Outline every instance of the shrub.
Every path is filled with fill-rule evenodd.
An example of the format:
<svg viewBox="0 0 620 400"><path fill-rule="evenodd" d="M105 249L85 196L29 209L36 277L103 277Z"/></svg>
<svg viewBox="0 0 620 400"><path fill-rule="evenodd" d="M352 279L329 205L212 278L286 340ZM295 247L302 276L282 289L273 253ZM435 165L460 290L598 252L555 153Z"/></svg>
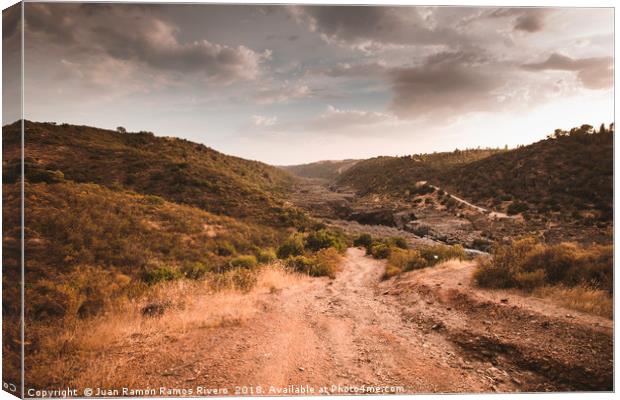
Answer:
<svg viewBox="0 0 620 400"><path fill-rule="evenodd" d="M516 273L514 279L516 286L527 291L531 291L536 288L545 285L546 272L542 269L538 269L530 272L522 272Z"/></svg>
<svg viewBox="0 0 620 400"><path fill-rule="evenodd" d="M508 288L514 286L513 276L508 269L496 266L491 257L479 257L476 262L477 266L473 276L475 282L481 287L494 288Z"/></svg>
<svg viewBox="0 0 620 400"><path fill-rule="evenodd" d="M325 229L321 229L309 233L305 241L305 248L306 248L312 251L318 251L327 248L332 247L340 251L344 251L346 248L346 241L342 235L336 232Z"/></svg>
<svg viewBox="0 0 620 400"><path fill-rule="evenodd" d="M315 262L310 257L298 255L296 256L290 256L286 261L286 266L298 272L305 273L309 274L309 272Z"/></svg>
<svg viewBox="0 0 620 400"><path fill-rule="evenodd" d="M419 248L419 252L421 257L426 260L429 265L434 265L441 262L451 259L457 259L461 260L465 258L466 255L463 247L459 245L455 245L451 246L447 245L435 245L433 246L424 246Z"/></svg>
<svg viewBox="0 0 620 400"><path fill-rule="evenodd" d="M267 264L272 262L277 258L276 254L274 250L270 248L266 248L268 249L259 249L257 253L257 261L262 264Z"/></svg>
<svg viewBox="0 0 620 400"><path fill-rule="evenodd" d="M385 259L389 257L391 252L391 251L390 247L386 244L381 242L374 242L370 248L370 253L374 259Z"/></svg>
<svg viewBox="0 0 620 400"><path fill-rule="evenodd" d="M315 258L315 263L314 268L310 270L310 275L315 276L327 276L334 280L336 273L340 268L340 265L342 261L342 257L339 253L335 248L327 248L320 251L316 253Z"/></svg>
<svg viewBox="0 0 620 400"><path fill-rule="evenodd" d="M603 290L613 293L613 246L594 245L586 248L574 243L563 243L555 245L546 245L539 243L533 238L515 240L508 244L496 244L492 250L492 258L478 259L478 266L474 276L476 281L480 286L491 287L520 287L528 290L543 285L556 285L561 284L571 287L580 285Z"/></svg>
<svg viewBox="0 0 620 400"><path fill-rule="evenodd" d="M257 274L255 270L239 268L227 271L223 273L218 273L210 275L210 285L214 290L235 289L246 292L252 289L257 284Z"/></svg>
<svg viewBox="0 0 620 400"><path fill-rule="evenodd" d="M253 255L243 255L232 258L229 262L229 266L233 268L242 268L249 269L253 268L257 266L257 258Z"/></svg>
<svg viewBox="0 0 620 400"><path fill-rule="evenodd" d="M464 258L465 254L464 250L460 245L453 246L437 245L435 246L426 246L409 250L397 248L392 248L388 260L388 264L384 277L389 277L401 272L405 272L428 267L435 265L443 261L456 258L460 259Z"/></svg>
<svg viewBox="0 0 620 400"><path fill-rule="evenodd" d="M199 262L187 262L182 265L181 271L186 278L193 279L199 279L204 277L206 273L210 271L210 268L206 264Z"/></svg>
<svg viewBox="0 0 620 400"><path fill-rule="evenodd" d="M228 242L222 242L220 243L219 243L217 248L216 251L217 255L222 256L231 256L235 254L236 252L235 246Z"/></svg>
<svg viewBox="0 0 620 400"><path fill-rule="evenodd" d="M372 237L371 235L367 233L362 233L364 234L360 234L357 238L356 237L353 243L355 247L363 247L367 248L371 246L372 242Z"/></svg>
<svg viewBox="0 0 620 400"><path fill-rule="evenodd" d="M408 248L408 244L405 238L401 237L392 237L388 240L388 244L396 247L402 249L406 249Z"/></svg>
<svg viewBox="0 0 620 400"><path fill-rule="evenodd" d="M157 266L157 267L149 269L144 270L142 276L143 281L150 285L165 281L168 281L180 279L183 275L180 271L172 267L168 266Z"/></svg>
<svg viewBox="0 0 620 400"><path fill-rule="evenodd" d="M402 270L390 264L389 263L386 267L383 277L383 279L388 279L397 275L401 273L403 271Z"/></svg>
<svg viewBox="0 0 620 400"><path fill-rule="evenodd" d="M530 208L529 207L526 203L518 201L515 201L509 205L507 209L507 214L510 215L515 215L526 211Z"/></svg>
<svg viewBox="0 0 620 400"><path fill-rule="evenodd" d="M286 259L292 256L298 256L303 254L304 250L304 244L301 235L297 234L290 237L278 248L277 253L277 257L281 259Z"/></svg>
<svg viewBox="0 0 620 400"><path fill-rule="evenodd" d="M333 279L340 266L342 259L342 257L335 248L328 248L318 251L313 257L305 256L297 256L291 257L286 260L286 265L298 272L307 274L311 276L327 276Z"/></svg>

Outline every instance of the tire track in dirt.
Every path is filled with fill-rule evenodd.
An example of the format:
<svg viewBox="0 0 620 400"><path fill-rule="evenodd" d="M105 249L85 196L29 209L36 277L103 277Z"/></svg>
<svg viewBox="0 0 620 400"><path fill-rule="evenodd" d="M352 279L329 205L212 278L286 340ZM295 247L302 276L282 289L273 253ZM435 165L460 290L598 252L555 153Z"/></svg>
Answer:
<svg viewBox="0 0 620 400"><path fill-rule="evenodd" d="M156 347L144 345L139 352L132 346L123 346L132 352L131 364L116 364L117 373L132 376L144 385L178 387L188 386L227 387L233 395L235 387L261 387L263 394L285 394L290 385L313 387L316 394L321 387L402 386L406 393L578 390L610 390L613 369L611 323L604 320L577 315L562 319L559 309L550 309L548 316L540 306L511 295L511 304L503 304L497 294L482 291L470 285L471 263L454 263L405 274L395 279L380 281L386 263L365 256L363 249L347 249L342 269L334 280L323 278L300 279L290 287L259 295L256 314L239 323L189 331Z"/></svg>

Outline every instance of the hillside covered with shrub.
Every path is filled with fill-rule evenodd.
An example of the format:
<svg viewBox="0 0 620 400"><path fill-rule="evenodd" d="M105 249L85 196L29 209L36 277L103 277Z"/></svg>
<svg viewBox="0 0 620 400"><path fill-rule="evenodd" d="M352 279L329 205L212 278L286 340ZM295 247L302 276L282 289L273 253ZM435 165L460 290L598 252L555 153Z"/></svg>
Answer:
<svg viewBox="0 0 620 400"><path fill-rule="evenodd" d="M403 195L413 188L418 181L433 181L437 179L447 170L475 161L485 158L502 151L498 149L474 149L470 150L456 150L452 152L421 154L399 157L382 156L360 161L341 175L336 181L337 185L353 187L360 195L371 194L384 194Z"/></svg>
<svg viewBox="0 0 620 400"><path fill-rule="evenodd" d="M157 137L149 132L128 133L121 128L117 131L65 124L25 122L25 166L29 182L46 182L50 183L67 180L79 183L93 183L117 190L130 190L147 195L155 195L176 203L191 205L211 212L278 226L290 226L303 222L303 215L297 210L287 205L284 196L295 178L283 171L260 162L247 160L223 154L204 145L177 138ZM19 170L19 153L5 160L4 181L8 183L14 180ZM3 127L3 141L9 146L19 140L19 123Z"/></svg>
<svg viewBox="0 0 620 400"><path fill-rule="evenodd" d="M567 132L559 131L545 140L486 158L448 171L440 178L440 182L448 189L452 188L467 199L496 209L505 210L510 214L523 212L540 213L561 213L572 218L596 218L602 221L612 221L613 214L613 132L607 129L594 131L591 126L584 125Z"/></svg>
<svg viewBox="0 0 620 400"><path fill-rule="evenodd" d="M280 168L297 176L305 178L313 178L333 181L346 171L354 166L359 160L352 160L349 159L345 160L340 160L336 161L328 160L298 165L286 166L281 166Z"/></svg>
<svg viewBox="0 0 620 400"><path fill-rule="evenodd" d="M181 279L208 280L244 288L249 287L261 265L272 263L278 258L292 269L315 276L334 276L347 239L342 234L325 228L286 201L287 190L295 178L275 167L222 154L205 146L174 138L159 138L148 132L132 133L79 126L26 122L25 202L26 212L25 245L27 249L26 272L27 320L45 323L59 319L84 318L104 312L115 299L139 296L161 282ZM19 170L20 142L19 124L12 124L3 128L4 258L6 279L19 280L20 194ZM18 288L5 286L5 299L19 298ZM19 316L18 303L7 302L5 309L9 315ZM299 245L287 252L291 242Z"/></svg>
<svg viewBox="0 0 620 400"><path fill-rule="evenodd" d="M359 195L380 194L406 199L418 192L417 182L426 181L478 205L510 214L543 215L606 223L612 221L613 183L613 124L611 129L603 127L597 131L588 124L568 131L557 130L546 139L532 144L509 150L490 149L484 150L457 150L453 152L399 157L381 157L360 161L337 179L337 185L353 187Z"/></svg>

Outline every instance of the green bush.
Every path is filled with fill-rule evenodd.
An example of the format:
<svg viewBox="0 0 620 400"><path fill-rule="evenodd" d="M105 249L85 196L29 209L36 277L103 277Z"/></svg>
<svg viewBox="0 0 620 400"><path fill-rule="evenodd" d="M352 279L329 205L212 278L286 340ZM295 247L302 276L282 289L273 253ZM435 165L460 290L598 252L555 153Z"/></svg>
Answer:
<svg viewBox="0 0 620 400"><path fill-rule="evenodd" d="M277 258L276 254L274 250L270 248L266 248L268 249L259 249L257 253L257 261L262 264L267 264L272 262Z"/></svg>
<svg viewBox="0 0 620 400"><path fill-rule="evenodd" d="M157 267L149 269L144 270L142 276L143 281L150 285L165 281L177 280L183 277L183 274L178 270L172 267L166 266L157 266Z"/></svg>
<svg viewBox="0 0 620 400"><path fill-rule="evenodd" d="M353 245L357 247L363 247L367 248L371 246L373 240L371 235L367 233L363 233L358 236L358 237L354 239Z"/></svg>
<svg viewBox="0 0 620 400"><path fill-rule="evenodd" d="M432 246L423 246L418 249L421 257L426 260L429 265L434 265L441 262L451 259L457 259L461 260L465 258L466 255L463 247L459 245L455 245L451 246L447 245L436 245Z"/></svg>
<svg viewBox="0 0 620 400"><path fill-rule="evenodd" d="M187 262L182 265L181 271L186 278L193 279L198 279L203 278L210 269L206 264L199 262Z"/></svg>
<svg viewBox="0 0 620 400"><path fill-rule="evenodd" d="M257 266L257 258L253 255L243 255L232 258L229 262L229 266L233 268L242 268L249 269L253 268Z"/></svg>
<svg viewBox="0 0 620 400"><path fill-rule="evenodd" d="M210 274L210 285L214 290L235 289L246 292L252 289L257 284L257 274L255 270L241 268L240 268L227 271L223 273Z"/></svg>
<svg viewBox="0 0 620 400"><path fill-rule="evenodd" d="M232 255L236 254L236 250L234 246L234 245L229 242L222 242L218 244L216 251L216 253L220 256L232 256Z"/></svg>
<svg viewBox="0 0 620 400"><path fill-rule="evenodd" d="M401 249L406 249L408 248L408 244L405 238L401 237L391 237L389 241L390 244L397 247Z"/></svg>
<svg viewBox="0 0 620 400"><path fill-rule="evenodd" d="M385 259L389 257L391 252L391 251L390 247L386 244L381 242L374 242L370 248L370 253L374 259Z"/></svg>
<svg viewBox="0 0 620 400"><path fill-rule="evenodd" d="M327 276L333 279L340 266L342 259L342 257L335 248L330 247L319 251L311 257L305 256L298 256L290 257L286 262L287 266L298 272L304 273L314 277Z"/></svg>
<svg viewBox="0 0 620 400"><path fill-rule="evenodd" d="M281 259L286 259L292 256L298 256L303 254L304 250L304 244L301 235L295 234L290 237L278 248L277 253L277 257Z"/></svg>
<svg viewBox="0 0 620 400"><path fill-rule="evenodd" d="M346 240L343 235L331 230L324 229L320 229L309 233L305 240L305 248L315 252L327 248L332 247L339 251L344 251L346 248Z"/></svg>
<svg viewBox="0 0 620 400"><path fill-rule="evenodd" d="M388 263L384 277L389 277L404 271L405 272L429 267L450 259L463 259L465 256L465 250L459 245L452 246L440 245L434 246L425 246L414 249L409 249L391 248L388 259Z"/></svg>
<svg viewBox="0 0 620 400"><path fill-rule="evenodd" d="M305 273L309 273L309 272L314 264L314 260L306 256L299 255L295 256L292 256L286 259L286 266L298 272Z"/></svg>

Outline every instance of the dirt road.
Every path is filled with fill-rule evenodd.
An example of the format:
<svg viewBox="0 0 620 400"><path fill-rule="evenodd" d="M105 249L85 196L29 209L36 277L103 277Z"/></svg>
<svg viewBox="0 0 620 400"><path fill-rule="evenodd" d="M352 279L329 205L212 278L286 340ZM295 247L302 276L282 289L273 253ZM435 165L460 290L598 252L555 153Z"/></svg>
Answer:
<svg viewBox="0 0 620 400"><path fill-rule="evenodd" d="M388 281L380 281L385 264L365 256L362 249L348 249L342 270L334 281L324 278L307 278L290 287L261 295L258 301L259 312L243 322L203 329L193 329L155 345L146 342L141 346L135 343L109 350L111 354L124 358L125 362L115 364L116 374L131 376L142 386L227 388L229 395L240 389L245 394L293 394L311 390L316 394L323 390L340 394L375 386L387 386L387 391L414 393L571 390L610 390L612 386L612 323L607 319L576 314L526 298L500 292L478 293L470 284L471 264L456 262L408 274ZM122 354L130 350L131 357Z"/></svg>

